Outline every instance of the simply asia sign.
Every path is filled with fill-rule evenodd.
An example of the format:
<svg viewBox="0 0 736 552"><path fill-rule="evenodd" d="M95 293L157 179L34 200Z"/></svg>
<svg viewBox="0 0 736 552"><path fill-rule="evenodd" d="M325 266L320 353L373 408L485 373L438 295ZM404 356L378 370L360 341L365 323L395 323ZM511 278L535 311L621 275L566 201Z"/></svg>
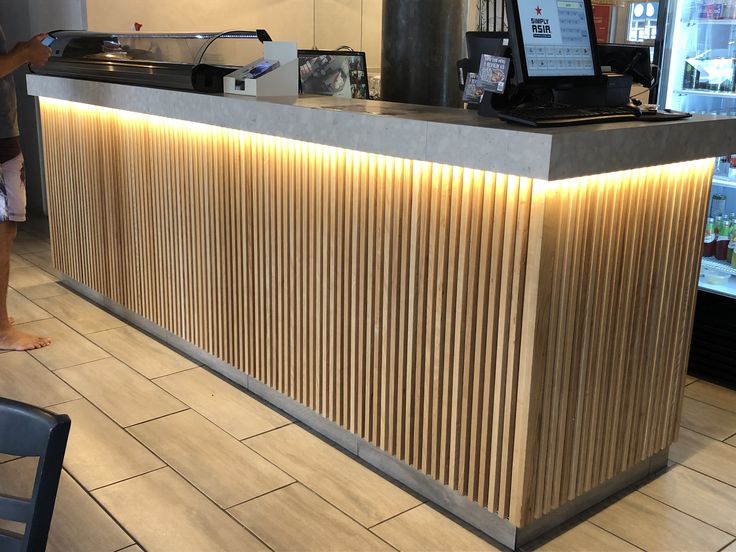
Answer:
<svg viewBox="0 0 736 552"><path fill-rule="evenodd" d="M541 38L552 39L552 27L550 26L549 19L541 17L543 9L538 6L535 8L537 17L531 17L532 36L535 38Z"/></svg>
<svg viewBox="0 0 736 552"><path fill-rule="evenodd" d="M520 0L518 4L520 12L520 18L523 26L524 38L526 44L560 43L561 39L557 0Z"/></svg>

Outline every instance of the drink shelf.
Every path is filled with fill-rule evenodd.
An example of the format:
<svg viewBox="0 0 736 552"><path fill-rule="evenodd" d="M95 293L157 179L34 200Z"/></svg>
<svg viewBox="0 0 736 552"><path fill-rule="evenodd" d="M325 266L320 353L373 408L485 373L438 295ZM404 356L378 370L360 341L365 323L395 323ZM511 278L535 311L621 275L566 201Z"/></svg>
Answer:
<svg viewBox="0 0 736 552"><path fill-rule="evenodd" d="M708 19L702 18L700 19L693 19L683 20L682 23L689 25L732 25L736 24L736 19Z"/></svg>
<svg viewBox="0 0 736 552"><path fill-rule="evenodd" d="M719 186L729 187L736 188L736 179L732 179L724 176L717 176L717 175L713 177L713 184Z"/></svg>
<svg viewBox="0 0 736 552"><path fill-rule="evenodd" d="M705 281L704 277L700 277L698 285L699 290L731 298L736 298L736 278L732 277L725 284L715 285L710 284Z"/></svg>
<svg viewBox="0 0 736 552"><path fill-rule="evenodd" d="M723 92L707 90L697 89L678 89L674 91L676 94L687 95L696 95L714 97L731 97L736 98L736 92Z"/></svg>
<svg viewBox="0 0 736 552"><path fill-rule="evenodd" d="M736 269L725 261L720 261L713 258L702 258L699 276L698 289L732 298L736 298ZM725 283L716 285L706 282L705 277L706 273L714 270L731 274L731 277Z"/></svg>
<svg viewBox="0 0 736 552"><path fill-rule="evenodd" d="M709 258L702 258L701 269L701 274L707 270L717 270L722 272L726 272L732 275L732 276L736 276L736 267L731 266L731 264L726 261L721 261L714 258L707 257Z"/></svg>

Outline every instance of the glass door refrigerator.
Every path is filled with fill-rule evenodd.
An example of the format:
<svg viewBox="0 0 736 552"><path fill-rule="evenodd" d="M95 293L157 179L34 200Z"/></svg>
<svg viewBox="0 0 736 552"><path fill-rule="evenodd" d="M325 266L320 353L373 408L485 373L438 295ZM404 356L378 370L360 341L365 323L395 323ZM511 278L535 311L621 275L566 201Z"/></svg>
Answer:
<svg viewBox="0 0 736 552"><path fill-rule="evenodd" d="M674 0L668 7L663 32L664 38L659 85L658 103L663 107L699 114L736 116L736 0ZM736 244L736 153L723 152L723 156L714 160L715 172L712 185L708 216L704 231L703 257L700 269L698 300L690 362L690 373L736 387L736 255L733 248Z"/></svg>

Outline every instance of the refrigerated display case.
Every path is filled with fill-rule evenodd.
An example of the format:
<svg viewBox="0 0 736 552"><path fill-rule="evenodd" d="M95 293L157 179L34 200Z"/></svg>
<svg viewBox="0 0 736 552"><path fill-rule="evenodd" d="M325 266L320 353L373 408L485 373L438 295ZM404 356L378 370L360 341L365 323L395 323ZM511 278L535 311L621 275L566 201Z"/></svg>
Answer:
<svg viewBox="0 0 736 552"><path fill-rule="evenodd" d="M51 55L46 65L29 67L32 72L39 74L143 86L169 88L214 93L223 91L223 77L242 65L260 56L260 43L271 40L266 30L217 32L148 34L142 33L123 34L80 31L52 31Z"/></svg>
<svg viewBox="0 0 736 552"><path fill-rule="evenodd" d="M664 29L664 39L658 103L667 108L699 114L736 116L736 0L676 0L669 6ZM736 261L722 260L710 255L711 251L706 245L700 271L699 288L690 363L690 373L736 387ZM723 152L724 156L714 159L714 172L708 216L716 220L718 216L728 219L731 233L736 224L736 156ZM704 242L708 232L707 223L704 232Z"/></svg>

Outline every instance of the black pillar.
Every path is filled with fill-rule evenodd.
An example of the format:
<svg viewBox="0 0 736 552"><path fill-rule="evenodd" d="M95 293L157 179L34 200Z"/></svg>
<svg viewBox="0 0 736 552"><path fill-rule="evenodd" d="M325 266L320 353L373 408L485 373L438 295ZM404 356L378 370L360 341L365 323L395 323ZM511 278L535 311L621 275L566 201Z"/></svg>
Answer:
<svg viewBox="0 0 736 552"><path fill-rule="evenodd" d="M382 100L430 105L461 106L461 95L457 82L456 62L464 56L464 34L466 23L467 0L383 0L382 63L381 74Z"/></svg>

